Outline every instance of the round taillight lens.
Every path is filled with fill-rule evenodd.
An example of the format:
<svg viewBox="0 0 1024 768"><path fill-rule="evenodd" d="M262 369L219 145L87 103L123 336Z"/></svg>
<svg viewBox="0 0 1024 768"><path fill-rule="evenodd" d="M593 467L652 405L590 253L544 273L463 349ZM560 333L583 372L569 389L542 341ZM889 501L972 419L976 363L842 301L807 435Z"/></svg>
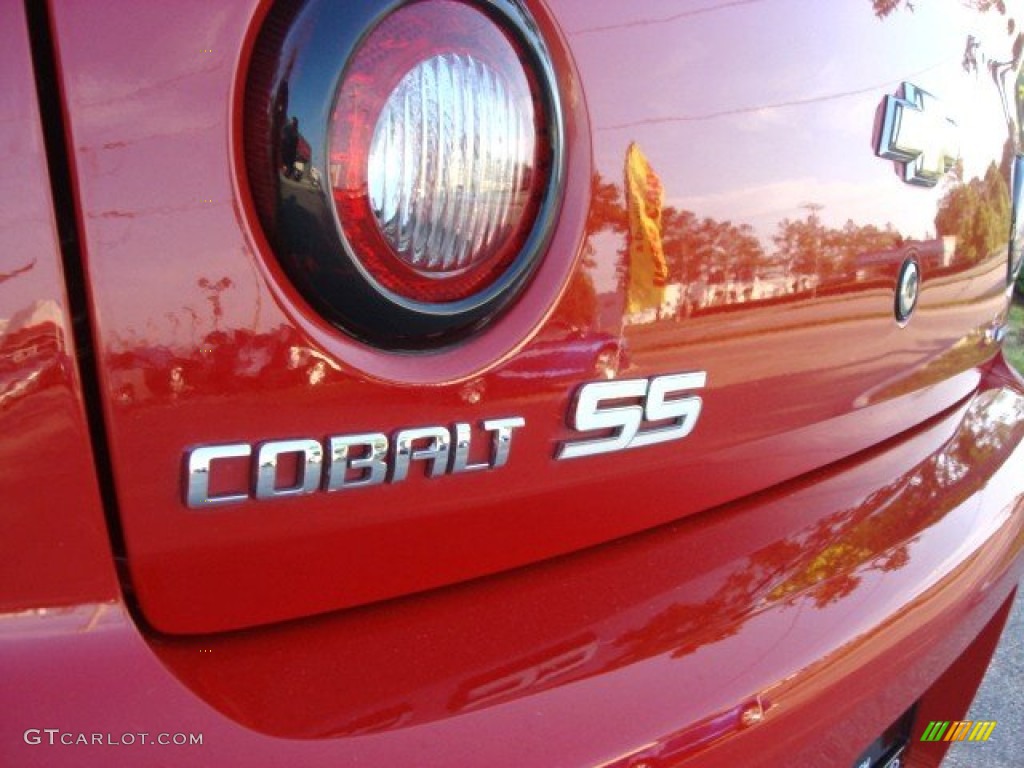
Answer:
<svg viewBox="0 0 1024 768"><path fill-rule="evenodd" d="M342 6L327 0L308 0L305 4L279 3L270 12L255 46L246 95L246 153L253 197L274 251L291 280L323 315L350 334L381 346L398 349L440 346L480 329L496 317L524 287L543 253L557 214L564 168L563 125L553 68L536 24L517 0L419 0L382 7L381 0L349 0Z"/></svg>
<svg viewBox="0 0 1024 768"><path fill-rule="evenodd" d="M545 116L536 90L513 40L481 10L450 0L437 0L405 6L388 16L372 31L351 60L339 89L330 130L330 177L341 230L359 263L381 288L405 299L432 304L465 300L494 284L516 258L530 232L547 179L548 149L538 138L546 136Z"/></svg>
<svg viewBox="0 0 1024 768"><path fill-rule="evenodd" d="M369 204L377 223L396 256L420 275L442 278L456 275L488 261L521 225L529 196L528 174L534 165L533 109L523 77L511 82L494 71L488 64L457 54L441 54L419 64L403 78L389 98L375 128L368 159Z"/></svg>

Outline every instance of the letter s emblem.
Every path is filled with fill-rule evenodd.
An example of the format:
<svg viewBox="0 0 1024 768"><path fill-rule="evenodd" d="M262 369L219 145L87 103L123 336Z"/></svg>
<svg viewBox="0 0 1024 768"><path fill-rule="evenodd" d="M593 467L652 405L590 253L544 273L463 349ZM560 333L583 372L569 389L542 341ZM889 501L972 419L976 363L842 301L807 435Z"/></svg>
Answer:
<svg viewBox="0 0 1024 768"><path fill-rule="evenodd" d="M556 459L568 459L613 452L682 439L693 431L702 408L702 397L693 394L681 397L670 397L706 387L707 372L672 374L652 378L590 383L582 388L577 398L571 426L578 431L615 430L611 436L587 440L566 442L561 445ZM625 399L641 399L643 404L601 405L606 402ZM646 430L642 429L644 422L665 422L670 422Z"/></svg>

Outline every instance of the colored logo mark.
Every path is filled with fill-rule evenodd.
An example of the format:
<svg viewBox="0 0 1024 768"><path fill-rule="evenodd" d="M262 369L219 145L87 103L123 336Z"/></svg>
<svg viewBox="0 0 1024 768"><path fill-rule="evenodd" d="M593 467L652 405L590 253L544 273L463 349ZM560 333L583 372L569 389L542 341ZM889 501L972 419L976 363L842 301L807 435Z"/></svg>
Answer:
<svg viewBox="0 0 1024 768"><path fill-rule="evenodd" d="M988 741L998 721L931 721L921 737L921 741L974 741L981 742Z"/></svg>

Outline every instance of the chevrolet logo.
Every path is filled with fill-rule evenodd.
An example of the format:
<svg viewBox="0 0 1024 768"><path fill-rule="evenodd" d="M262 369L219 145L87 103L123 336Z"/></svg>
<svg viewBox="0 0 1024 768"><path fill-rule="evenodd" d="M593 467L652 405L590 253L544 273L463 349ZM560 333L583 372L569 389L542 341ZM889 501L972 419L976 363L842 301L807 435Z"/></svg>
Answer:
<svg viewBox="0 0 1024 768"><path fill-rule="evenodd" d="M950 170L959 156L959 145L956 133L956 123L943 114L939 100L931 94L908 83L903 83L898 96L885 96L884 113L876 154L880 157L895 161L901 166L901 175L906 183L929 187L935 186L943 175Z"/></svg>

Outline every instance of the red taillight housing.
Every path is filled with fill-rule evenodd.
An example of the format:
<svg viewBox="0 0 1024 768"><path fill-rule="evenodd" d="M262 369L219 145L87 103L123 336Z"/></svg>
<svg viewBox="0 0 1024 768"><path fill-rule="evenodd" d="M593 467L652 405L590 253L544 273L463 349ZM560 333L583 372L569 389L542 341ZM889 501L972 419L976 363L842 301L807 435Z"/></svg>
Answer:
<svg viewBox="0 0 1024 768"><path fill-rule="evenodd" d="M269 16L255 47L246 94L246 155L251 187L265 232L287 274L319 312L348 333L385 348L411 349L445 345L487 325L523 288L541 256L556 214L563 170L562 122L551 64L535 26L519 3L504 1L420 0L381 9L382 2L359 0L344 6L316 0L307 4L278 6Z"/></svg>
<svg viewBox="0 0 1024 768"><path fill-rule="evenodd" d="M549 148L543 145L545 115L536 84L522 64L523 55L505 33L480 11L461 3L444 0L407 6L388 16L368 37L352 59L338 93L329 138L331 184L341 227L357 259L383 288L413 301L440 303L468 299L499 278L525 244L547 181Z"/></svg>

